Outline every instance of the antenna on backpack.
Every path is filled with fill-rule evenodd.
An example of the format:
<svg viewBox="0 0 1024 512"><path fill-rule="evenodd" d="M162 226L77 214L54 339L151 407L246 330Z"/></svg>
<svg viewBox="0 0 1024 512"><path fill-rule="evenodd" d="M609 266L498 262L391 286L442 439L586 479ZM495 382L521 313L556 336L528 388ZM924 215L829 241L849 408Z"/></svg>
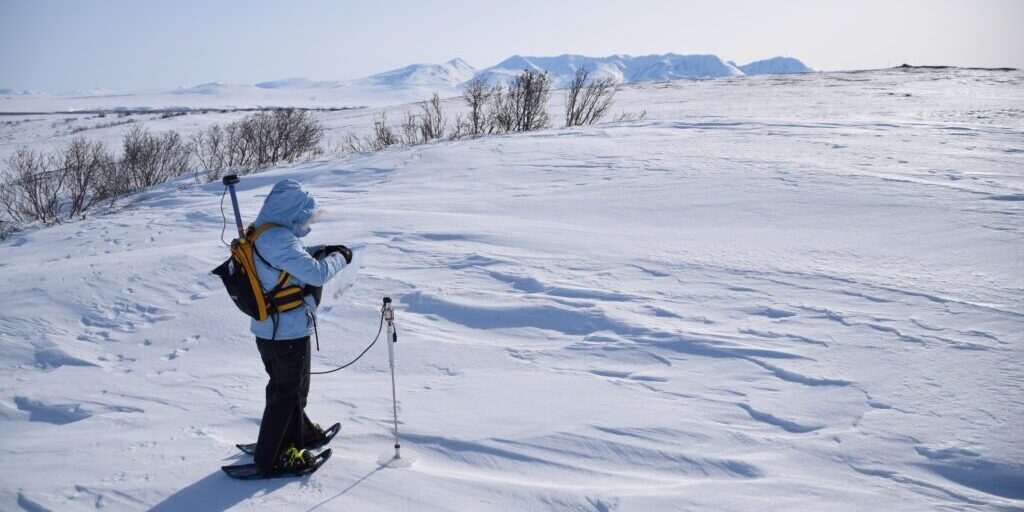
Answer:
<svg viewBox="0 0 1024 512"><path fill-rule="evenodd" d="M231 198L239 238L244 237L244 229L234 185L240 182L239 176L232 174L223 177L222 180L223 185L229 189Z"/></svg>

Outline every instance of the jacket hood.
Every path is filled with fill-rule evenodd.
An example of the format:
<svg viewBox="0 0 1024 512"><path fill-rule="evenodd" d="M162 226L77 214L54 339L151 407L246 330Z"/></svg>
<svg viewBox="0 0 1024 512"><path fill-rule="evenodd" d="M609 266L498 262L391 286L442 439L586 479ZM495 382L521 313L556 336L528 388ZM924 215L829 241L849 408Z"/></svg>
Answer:
<svg viewBox="0 0 1024 512"><path fill-rule="evenodd" d="M270 222L288 228L298 237L303 237L309 233L310 229L306 224L317 208L317 202L311 194L303 190L298 182L290 179L285 179L275 184L267 197L255 222L256 227Z"/></svg>

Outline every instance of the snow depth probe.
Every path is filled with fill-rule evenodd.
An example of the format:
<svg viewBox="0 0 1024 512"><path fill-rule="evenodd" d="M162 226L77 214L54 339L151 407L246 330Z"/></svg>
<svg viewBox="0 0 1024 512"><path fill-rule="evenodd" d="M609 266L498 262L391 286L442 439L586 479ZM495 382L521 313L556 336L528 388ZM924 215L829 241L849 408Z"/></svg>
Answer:
<svg viewBox="0 0 1024 512"><path fill-rule="evenodd" d="M397 405L395 375L395 367L394 346L397 342L397 331L394 324L394 312L391 297L384 297L383 302L384 319L387 323L389 363L391 375L393 406L393 413L395 444L395 459L401 459L397 414Z"/></svg>

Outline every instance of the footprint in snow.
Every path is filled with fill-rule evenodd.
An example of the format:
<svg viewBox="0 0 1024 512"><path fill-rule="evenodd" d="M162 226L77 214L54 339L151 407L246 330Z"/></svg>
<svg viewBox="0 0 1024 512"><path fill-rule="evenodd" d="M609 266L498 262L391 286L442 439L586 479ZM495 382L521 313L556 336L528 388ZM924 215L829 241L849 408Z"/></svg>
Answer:
<svg viewBox="0 0 1024 512"><path fill-rule="evenodd" d="M181 356L185 353L189 351L189 347L181 347L183 348L176 349L172 352L163 358L164 360L169 361L176 359Z"/></svg>

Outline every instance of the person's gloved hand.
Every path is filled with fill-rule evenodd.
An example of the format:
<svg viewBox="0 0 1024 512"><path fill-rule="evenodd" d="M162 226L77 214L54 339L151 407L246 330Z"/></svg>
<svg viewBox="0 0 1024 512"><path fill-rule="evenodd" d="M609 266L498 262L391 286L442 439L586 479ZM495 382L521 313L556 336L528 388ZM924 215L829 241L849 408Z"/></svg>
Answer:
<svg viewBox="0 0 1024 512"><path fill-rule="evenodd" d="M329 255L335 253L340 253L344 258L347 264L351 263L352 259L352 251L344 245L326 245L324 248L326 255Z"/></svg>

